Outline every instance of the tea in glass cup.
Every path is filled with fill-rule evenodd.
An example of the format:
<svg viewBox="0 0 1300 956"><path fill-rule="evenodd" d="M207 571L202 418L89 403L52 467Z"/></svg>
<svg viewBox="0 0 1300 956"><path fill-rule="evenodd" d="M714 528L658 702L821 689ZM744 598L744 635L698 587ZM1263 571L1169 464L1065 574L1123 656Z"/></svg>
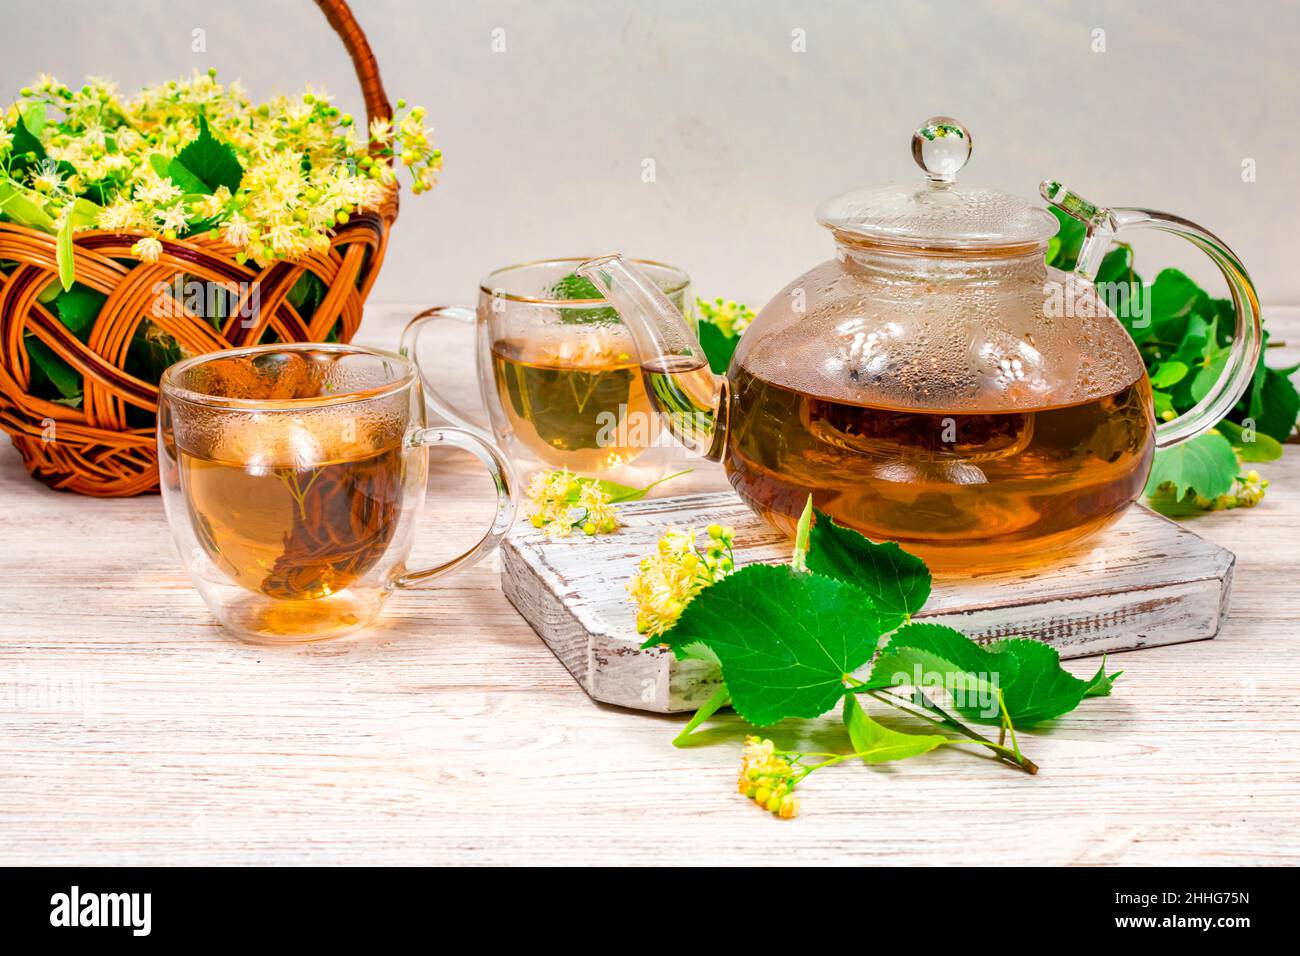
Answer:
<svg viewBox="0 0 1300 956"><path fill-rule="evenodd" d="M160 386L158 435L163 494L172 530L197 588L221 621L246 639L267 642L300 642L338 636L373 622L391 591L435 577L468 563L495 547L515 515L510 470L500 452L480 437L455 428L424 428L424 407L414 366L399 356L346 345L305 344L253 347L189 359L167 369ZM414 571L405 566L412 546L414 521L424 500L428 448L441 443L468 450L483 462L496 484L498 503L492 526L471 551L438 567Z"/></svg>
<svg viewBox="0 0 1300 956"><path fill-rule="evenodd" d="M493 437L521 466L560 468L641 486L663 477L678 456L662 431L646 392L633 340L620 318L589 282L572 273L582 259L555 259L497 269L481 282L477 311L447 306L431 309L414 318L402 338L402 353L415 357L422 332L440 318L475 325L479 387ZM644 261L640 266L678 307L688 311L689 278L677 268ZM430 407L452 422L467 428L481 428L438 394L428 363L421 366Z"/></svg>

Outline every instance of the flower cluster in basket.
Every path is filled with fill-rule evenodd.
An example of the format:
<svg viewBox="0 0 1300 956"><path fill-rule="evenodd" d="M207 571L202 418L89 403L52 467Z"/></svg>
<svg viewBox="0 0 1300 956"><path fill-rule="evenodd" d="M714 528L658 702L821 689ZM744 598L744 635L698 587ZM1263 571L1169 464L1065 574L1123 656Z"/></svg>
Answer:
<svg viewBox="0 0 1300 956"><path fill-rule="evenodd" d="M359 72L368 116L355 120L319 88L255 104L237 82L221 84L213 71L159 84L125 97L108 80L90 79L77 88L42 75L0 114L0 426L12 436L30 471L56 487L97 495L135 494L156 489L152 433L159 376L167 366L188 355L268 342L349 341L360 321L362 307L383 258L403 170L416 195L433 188L442 166L442 153L434 147L424 108L398 101L391 109L358 26L339 5L329 5Z"/></svg>
<svg viewBox="0 0 1300 956"><path fill-rule="evenodd" d="M431 188L443 161L423 123L425 109L398 101L399 117L374 119L364 131L324 93L308 91L254 106L237 82L224 86L209 72L147 88L132 99L123 99L108 80L92 79L77 90L43 75L6 110L0 133L0 207L6 220L70 237L77 229L96 228L144 233L130 251L142 261L156 261L162 249L161 241L209 231L240 250L236 260L261 264L329 249L329 232L357 210L379 208L398 173L381 157L396 156L410 169L416 194ZM60 275L66 291L74 276Z"/></svg>

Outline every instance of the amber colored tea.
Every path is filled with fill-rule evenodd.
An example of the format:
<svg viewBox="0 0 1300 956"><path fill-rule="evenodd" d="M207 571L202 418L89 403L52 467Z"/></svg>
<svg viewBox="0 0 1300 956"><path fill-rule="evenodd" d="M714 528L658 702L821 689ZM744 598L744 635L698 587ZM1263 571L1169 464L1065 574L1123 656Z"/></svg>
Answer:
<svg viewBox="0 0 1300 956"><path fill-rule="evenodd" d="M638 364L617 341L604 346L598 342L594 347L556 348L539 343L497 342L490 349L493 377L508 424L523 445L543 463L579 473L597 472L633 461L656 440L659 426L648 401Z"/></svg>
<svg viewBox="0 0 1300 956"><path fill-rule="evenodd" d="M384 556L397 526L402 504L403 454L399 445L353 458L308 465L238 463L207 459L181 450L179 457L180 478L194 530L207 555L226 575L245 588L282 600L315 600L335 594L362 578Z"/></svg>
<svg viewBox="0 0 1300 956"><path fill-rule="evenodd" d="M1020 411L916 411L856 405L778 387L742 367L733 370L730 427L725 461L733 488L770 522L790 533L810 491L817 506L838 521L876 540L895 541L939 568L993 567L1033 560L1086 535L1116 517L1140 492L1148 474L1155 441L1150 389L1145 376L1111 394L1071 405Z"/></svg>

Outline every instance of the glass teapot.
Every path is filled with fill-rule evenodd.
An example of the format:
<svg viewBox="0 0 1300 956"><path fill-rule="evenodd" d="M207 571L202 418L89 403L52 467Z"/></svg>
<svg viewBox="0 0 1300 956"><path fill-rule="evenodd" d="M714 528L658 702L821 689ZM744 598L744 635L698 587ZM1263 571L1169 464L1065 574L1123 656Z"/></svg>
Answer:
<svg viewBox="0 0 1300 956"><path fill-rule="evenodd" d="M690 326L656 286L620 255L591 260L577 269L603 292L632 332L647 390L669 430L691 450L724 464L733 487L754 512L790 533L810 493L818 509L873 539L895 541L939 569L1003 568L1046 561L1112 521L1143 492L1155 448L1171 447L1211 427L1234 406L1250 382L1261 348L1260 314L1255 290L1242 264L1221 240L1185 219L1149 210L1096 207L1057 182L1043 182L1042 197L1088 227L1073 274L1046 267L1045 251L1059 224L1047 210L1008 193L955 182L971 153L970 131L949 117L933 117L914 133L911 153L926 175L920 182L860 189L822 204L816 218L834 234L837 255L794 280L760 312L741 338L726 377L713 375ZM1237 317L1231 352L1215 387L1187 414L1157 425L1143 358L1093 279L1116 234L1141 227L1182 235L1208 254L1227 278Z"/></svg>

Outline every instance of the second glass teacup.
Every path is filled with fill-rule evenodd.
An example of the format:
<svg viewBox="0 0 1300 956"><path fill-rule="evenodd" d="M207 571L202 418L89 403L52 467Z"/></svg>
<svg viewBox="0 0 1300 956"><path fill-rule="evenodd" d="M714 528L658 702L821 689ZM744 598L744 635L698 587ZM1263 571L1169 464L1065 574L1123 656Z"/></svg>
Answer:
<svg viewBox="0 0 1300 956"><path fill-rule="evenodd" d="M602 477L640 487L661 478L681 455L662 434L645 388L631 337L618 314L587 281L573 274L581 258L536 261L497 269L480 282L477 309L442 307L427 309L412 320L402 336L401 353L415 359L422 333L441 318L475 326L476 365L480 391L493 437L525 472L542 466ZM638 266L680 310L689 315L689 278L682 270L660 263L639 260ZM438 393L425 361L421 366L429 406L451 422L469 429L482 429Z"/></svg>
<svg viewBox="0 0 1300 956"><path fill-rule="evenodd" d="M162 491L170 526L194 584L219 620L243 639L265 643L291 643L336 637L372 623L390 593L443 575L492 551L510 527L516 510L511 469L499 451L485 439L454 427L424 428L424 405L414 364L397 355L349 345L308 343L259 346L199 356L173 365L161 377L157 444ZM408 568L416 519L425 497L428 448L441 445L464 449L479 458L494 482L498 499L490 527L477 544L459 557L432 568Z"/></svg>

